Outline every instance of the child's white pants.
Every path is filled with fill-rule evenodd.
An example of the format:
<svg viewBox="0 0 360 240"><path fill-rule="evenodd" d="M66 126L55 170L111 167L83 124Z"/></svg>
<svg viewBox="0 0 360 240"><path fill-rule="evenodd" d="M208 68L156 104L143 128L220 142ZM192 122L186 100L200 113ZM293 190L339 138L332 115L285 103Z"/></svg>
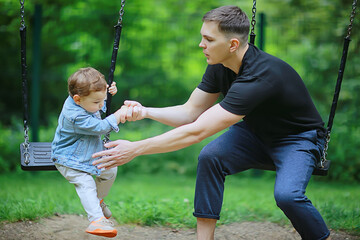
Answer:
<svg viewBox="0 0 360 240"><path fill-rule="evenodd" d="M96 176L95 179L91 174L77 170L66 167L58 164L54 164L58 170L70 183L74 184L76 191L87 214L89 222L94 221L104 216L102 210L100 206L100 200L107 196L112 185L115 180L117 172L117 167L113 168L102 171L100 176Z"/></svg>

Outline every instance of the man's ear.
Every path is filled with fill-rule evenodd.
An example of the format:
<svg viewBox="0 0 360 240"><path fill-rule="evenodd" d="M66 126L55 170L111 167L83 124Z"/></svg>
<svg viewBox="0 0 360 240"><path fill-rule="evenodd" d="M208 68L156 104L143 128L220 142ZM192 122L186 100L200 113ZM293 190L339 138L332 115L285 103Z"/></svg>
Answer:
<svg viewBox="0 0 360 240"><path fill-rule="evenodd" d="M230 38L230 52L234 52L238 49L240 45L240 41L236 38L232 38L231 40Z"/></svg>
<svg viewBox="0 0 360 240"><path fill-rule="evenodd" d="M76 104L80 105L80 96L76 94L73 96L73 100L74 100Z"/></svg>

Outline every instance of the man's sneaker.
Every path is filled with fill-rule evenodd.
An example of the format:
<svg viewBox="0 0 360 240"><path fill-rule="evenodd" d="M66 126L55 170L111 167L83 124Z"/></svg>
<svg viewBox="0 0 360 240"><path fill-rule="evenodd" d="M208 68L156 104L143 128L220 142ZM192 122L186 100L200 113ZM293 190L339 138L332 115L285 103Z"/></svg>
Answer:
<svg viewBox="0 0 360 240"><path fill-rule="evenodd" d="M110 221L103 217L96 221L92 221L86 230L86 232L92 234L100 236L109 237L111 238L116 236L117 234L117 230L113 228L114 224Z"/></svg>
<svg viewBox="0 0 360 240"><path fill-rule="evenodd" d="M100 205L103 213L106 219L109 219L112 215L112 214L108 207L105 203L103 199L100 201Z"/></svg>

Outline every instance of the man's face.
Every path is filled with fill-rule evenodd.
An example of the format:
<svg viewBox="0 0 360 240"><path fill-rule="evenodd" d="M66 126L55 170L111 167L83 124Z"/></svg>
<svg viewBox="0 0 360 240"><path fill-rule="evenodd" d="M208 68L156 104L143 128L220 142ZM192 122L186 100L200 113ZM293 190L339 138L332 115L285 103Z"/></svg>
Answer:
<svg viewBox="0 0 360 240"><path fill-rule="evenodd" d="M215 64L223 63L227 60L229 56L231 43L229 39L225 35L219 31L217 22L209 21L205 21L203 24L200 32L202 36L202 39L199 45L199 47L203 48L203 52L207 59L207 63L212 65Z"/></svg>

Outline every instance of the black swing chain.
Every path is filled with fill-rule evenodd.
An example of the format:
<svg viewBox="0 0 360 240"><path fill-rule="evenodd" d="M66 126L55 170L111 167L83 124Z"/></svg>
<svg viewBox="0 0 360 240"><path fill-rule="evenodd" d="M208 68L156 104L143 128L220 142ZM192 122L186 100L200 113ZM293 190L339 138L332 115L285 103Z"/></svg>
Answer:
<svg viewBox="0 0 360 240"><path fill-rule="evenodd" d="M350 17L350 22L349 24L346 38L348 38L349 39L351 34L353 22L354 20L356 8L357 2L357 0L354 0L352 6L352 11Z"/></svg>
<svg viewBox="0 0 360 240"><path fill-rule="evenodd" d="M24 163L26 164L29 164L30 162L29 157L30 159L29 148L29 129L27 121L27 119L24 119L24 141L23 145L24 153L23 153L25 161L24 159ZM26 27L25 22L25 7L24 9L25 0L20 0L20 6L21 4L20 13L21 18L20 27L20 31L25 31ZM26 75L26 59L23 59L26 57L22 55L22 64L24 69L25 67L25 73L23 71L23 75L25 74ZM24 79L24 77L27 78L25 77L27 76L23 76Z"/></svg>
<svg viewBox="0 0 360 240"><path fill-rule="evenodd" d="M252 36L254 34L254 30L256 23L255 17L256 13L256 0L253 0L252 14L251 27L251 32Z"/></svg>
<svg viewBox="0 0 360 240"><path fill-rule="evenodd" d="M321 160L320 163L320 168L323 168L324 166L325 161L327 161L327 153L328 147L330 140L331 130L328 129L327 133L326 134L324 147ZM350 17L350 22L348 26L347 35L345 38L349 40L350 40L351 33L356 11L357 0L354 0L352 4L352 11Z"/></svg>
<svg viewBox="0 0 360 240"><path fill-rule="evenodd" d="M124 12L125 0L122 0L121 3L121 8L119 12L119 17L117 25L121 25L123 20L122 17L123 19Z"/></svg>
<svg viewBox="0 0 360 240"><path fill-rule="evenodd" d="M25 13L24 6L25 0L20 0L21 7L20 10L21 21L20 25L21 23L21 28L24 29L25 27L25 21L24 17Z"/></svg>
<svg viewBox="0 0 360 240"><path fill-rule="evenodd" d="M124 14L125 0L122 0L121 3L121 7L119 11L119 18L116 26L114 27L120 27L122 26L123 16ZM110 132L107 132L109 133L105 134L103 141L104 144L110 141Z"/></svg>

